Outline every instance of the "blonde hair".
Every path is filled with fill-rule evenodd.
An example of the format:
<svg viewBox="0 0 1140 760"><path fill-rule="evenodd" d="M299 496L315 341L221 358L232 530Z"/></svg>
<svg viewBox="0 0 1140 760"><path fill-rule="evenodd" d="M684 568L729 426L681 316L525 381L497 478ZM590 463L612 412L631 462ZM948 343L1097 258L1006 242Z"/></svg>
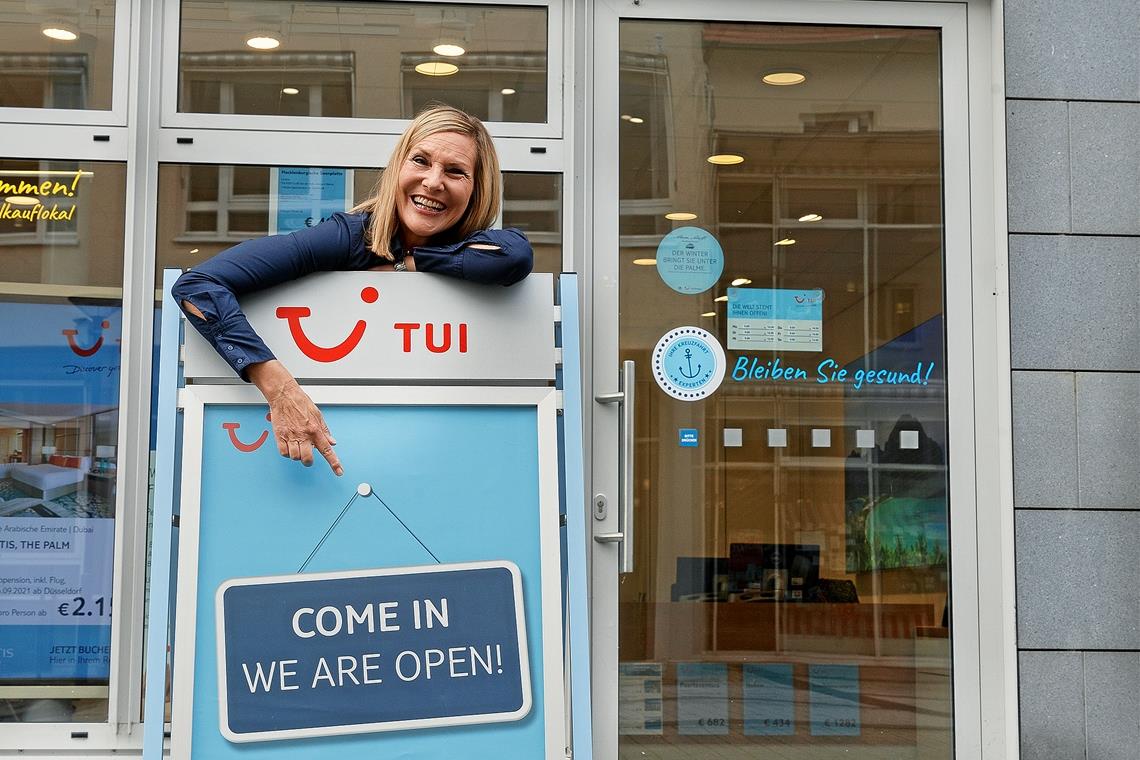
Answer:
<svg viewBox="0 0 1140 760"><path fill-rule="evenodd" d="M388 245L399 230L397 207L399 169L415 145L434 134L448 132L469 136L474 140L476 149L472 193L466 210L458 222L444 233L462 239L477 231L491 227L500 212L501 178L498 157L491 138L481 121L467 113L449 106L438 105L427 107L416 116L400 137L378 182L374 195L353 208L352 213L369 212L371 216L366 232L366 246L384 260L394 260Z"/></svg>

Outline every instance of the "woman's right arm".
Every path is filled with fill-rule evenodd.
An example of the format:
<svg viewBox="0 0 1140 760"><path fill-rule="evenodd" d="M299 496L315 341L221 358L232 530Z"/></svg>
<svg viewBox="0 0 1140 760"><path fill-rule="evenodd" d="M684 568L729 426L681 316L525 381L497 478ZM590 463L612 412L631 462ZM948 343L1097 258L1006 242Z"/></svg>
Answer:
<svg viewBox="0 0 1140 760"><path fill-rule="evenodd" d="M171 293L192 324L240 377L255 384L269 403L272 423L281 455L312 465L312 448L316 448L338 476L344 472L331 446L336 443L317 408L253 329L238 305L238 297L318 271L361 269L372 263L372 254L363 247L363 220L360 216L336 214L321 224L292 233L245 241L183 273L174 285Z"/></svg>

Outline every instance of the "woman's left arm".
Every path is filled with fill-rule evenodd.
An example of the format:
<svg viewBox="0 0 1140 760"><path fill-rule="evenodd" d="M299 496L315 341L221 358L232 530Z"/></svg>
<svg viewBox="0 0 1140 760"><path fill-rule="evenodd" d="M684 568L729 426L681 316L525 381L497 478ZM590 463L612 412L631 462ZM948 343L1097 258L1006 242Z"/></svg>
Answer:
<svg viewBox="0 0 1140 760"><path fill-rule="evenodd" d="M415 270L434 272L484 284L512 285L520 281L530 273L533 267L533 250L530 243L522 232L513 228L478 231L459 243L443 246L417 247L412 254Z"/></svg>

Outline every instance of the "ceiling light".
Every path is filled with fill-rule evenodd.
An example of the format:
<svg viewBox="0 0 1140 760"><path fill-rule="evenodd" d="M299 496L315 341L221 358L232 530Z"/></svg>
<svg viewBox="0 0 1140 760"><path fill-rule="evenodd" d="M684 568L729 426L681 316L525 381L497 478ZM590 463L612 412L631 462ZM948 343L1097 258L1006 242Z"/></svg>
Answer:
<svg viewBox="0 0 1140 760"><path fill-rule="evenodd" d="M715 311L711 311L709 312L705 312L700 315L703 317L713 317L717 316Z"/></svg>
<svg viewBox="0 0 1140 760"><path fill-rule="evenodd" d="M56 21L46 23L41 26L41 33L45 36L54 40L68 42L76 40L78 35L74 27L66 23Z"/></svg>
<svg viewBox="0 0 1140 760"><path fill-rule="evenodd" d="M452 63L440 61L429 61L415 65L415 71L421 74L429 76L449 76L459 72L459 67Z"/></svg>
<svg viewBox="0 0 1140 760"><path fill-rule="evenodd" d="M727 302L728 298L728 296L727 295L723 295L718 297L714 298L714 302Z"/></svg>
<svg viewBox="0 0 1140 760"><path fill-rule="evenodd" d="M822 220L822 216L816 213L810 213L802 216L798 218L798 221L803 222L816 222Z"/></svg>
<svg viewBox="0 0 1140 760"><path fill-rule="evenodd" d="M298 88L292 87L286 87L282 89L282 93L286 95L296 95L300 92Z"/></svg>
<svg viewBox="0 0 1140 760"><path fill-rule="evenodd" d="M796 244L796 240L791 238L784 238L774 243L775 246L788 246Z"/></svg>
<svg viewBox="0 0 1140 760"><path fill-rule="evenodd" d="M433 47L433 52L439 55L449 57L455 57L462 56L467 51L462 46L452 43L440 43Z"/></svg>
<svg viewBox="0 0 1140 760"><path fill-rule="evenodd" d="M772 71L767 73L762 76L762 81L766 84L774 86L788 86L801 84L806 81L806 76L803 72L795 71L785 70L783 71Z"/></svg>
<svg viewBox="0 0 1140 760"><path fill-rule="evenodd" d="M628 121L632 118L629 114L623 114L620 116L621 120Z"/></svg>
<svg viewBox="0 0 1140 760"><path fill-rule="evenodd" d="M195 254L199 253L200 249L198 248L194 248L189 251L190 254Z"/></svg>
<svg viewBox="0 0 1140 760"><path fill-rule="evenodd" d="M256 31L245 36L244 41L247 46L256 50L273 50L280 46L281 42L279 38L272 32L264 31Z"/></svg>
<svg viewBox="0 0 1140 760"><path fill-rule="evenodd" d="M641 266L655 266L657 262L655 258L639 258L633 260L633 264Z"/></svg>
<svg viewBox="0 0 1140 760"><path fill-rule="evenodd" d="M644 119L640 117L635 117L631 116L628 121L633 124L640 124L644 123Z"/></svg>
<svg viewBox="0 0 1140 760"><path fill-rule="evenodd" d="M689 212L672 212L665 214L665 218L674 221L689 221L697 218L697 214Z"/></svg>
<svg viewBox="0 0 1140 760"><path fill-rule="evenodd" d="M32 196L10 196L5 198L5 202L6 202L12 205L19 205L30 206L39 204L40 200L36 197Z"/></svg>
<svg viewBox="0 0 1140 760"><path fill-rule="evenodd" d="M751 279L745 278L737 278L732 281L731 284L733 287L737 287L753 283Z"/></svg>
<svg viewBox="0 0 1140 760"><path fill-rule="evenodd" d="M709 156L706 160L710 163L716 165L736 165L744 162L744 157L736 154L718 154Z"/></svg>
<svg viewBox="0 0 1140 760"><path fill-rule="evenodd" d="M500 91L502 95L511 95L516 94L516 90L512 88L504 88Z"/></svg>

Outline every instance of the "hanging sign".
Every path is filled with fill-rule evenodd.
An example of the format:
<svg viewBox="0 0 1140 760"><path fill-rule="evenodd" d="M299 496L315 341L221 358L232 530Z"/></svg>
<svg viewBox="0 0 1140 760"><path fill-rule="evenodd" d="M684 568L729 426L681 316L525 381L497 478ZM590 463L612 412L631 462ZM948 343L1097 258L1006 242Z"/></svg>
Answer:
<svg viewBox="0 0 1140 760"><path fill-rule="evenodd" d="M697 294L708 290L717 282L724 269L724 253L718 241L707 231L701 228L688 226L675 229L663 238L658 247L656 257L658 274L671 289L683 294Z"/></svg>
<svg viewBox="0 0 1140 760"><path fill-rule="evenodd" d="M221 732L229 741L240 742L511 721L524 717L532 707L520 570L511 562L474 563L230 580L220 586L216 598L219 634L218 670Z"/></svg>

